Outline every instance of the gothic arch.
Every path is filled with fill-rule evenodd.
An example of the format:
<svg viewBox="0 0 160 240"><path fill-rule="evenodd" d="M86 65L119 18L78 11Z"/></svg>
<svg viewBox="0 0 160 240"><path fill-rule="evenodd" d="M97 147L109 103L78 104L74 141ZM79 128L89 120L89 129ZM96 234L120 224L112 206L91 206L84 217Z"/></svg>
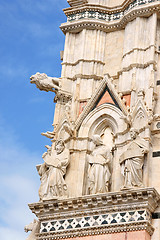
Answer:
<svg viewBox="0 0 160 240"><path fill-rule="evenodd" d="M89 113L87 117L83 120L81 127L80 127L78 136L81 137L91 137L95 134L97 134L101 135L104 130L106 127L110 127L112 130L114 134L116 134L120 132L124 132L127 128L127 125L124 120L124 115L121 110L114 105L106 103L102 105L101 105L93 110L93 111Z"/></svg>

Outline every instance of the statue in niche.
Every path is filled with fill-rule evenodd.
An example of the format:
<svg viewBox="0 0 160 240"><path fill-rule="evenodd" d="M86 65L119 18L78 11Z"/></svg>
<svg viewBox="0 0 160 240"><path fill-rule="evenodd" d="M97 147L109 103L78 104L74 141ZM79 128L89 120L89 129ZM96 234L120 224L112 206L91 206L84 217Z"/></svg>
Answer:
<svg viewBox="0 0 160 240"><path fill-rule="evenodd" d="M122 174L124 177L124 186L122 187L122 191L123 189L138 188L143 187L143 172L144 156L149 150L148 142L143 139L139 137L137 132L135 129L131 129L130 133L132 142L128 145L127 149L120 157L120 162L122 173Z"/></svg>
<svg viewBox="0 0 160 240"><path fill-rule="evenodd" d="M89 157L88 162L89 160L89 169L88 173L89 183L88 190L89 194L91 194L104 193L109 191L109 182L111 174L109 168L109 163L111 159L110 154L110 150L103 143L99 135L94 135L93 138L93 142L95 145L95 147L93 151Z"/></svg>
<svg viewBox="0 0 160 240"><path fill-rule="evenodd" d="M69 150L65 148L65 146L64 141L58 139L55 143L55 148L56 149L52 150L52 147L47 146L48 150L42 156L43 160L44 158L44 163L41 165L36 167L41 178L41 186L40 184L39 194L40 200L46 200L54 198L63 197L67 197L67 186L64 179L64 175L66 174L66 169L69 163Z"/></svg>

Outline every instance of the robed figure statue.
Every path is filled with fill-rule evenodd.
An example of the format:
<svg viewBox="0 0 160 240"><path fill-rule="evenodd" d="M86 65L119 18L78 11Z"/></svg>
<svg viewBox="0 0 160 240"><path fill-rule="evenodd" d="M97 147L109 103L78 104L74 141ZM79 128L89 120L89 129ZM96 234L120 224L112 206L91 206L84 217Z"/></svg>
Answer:
<svg viewBox="0 0 160 240"><path fill-rule="evenodd" d="M44 153L42 157L44 159L44 163L42 165L38 166L38 172L41 178L41 183L39 191L39 194L40 200L45 200L53 198L62 197L67 197L67 186L64 179L64 175L66 174L66 169L69 163L69 150L65 148L64 142L62 140L58 140L55 144L55 149L52 150L52 147L48 147L48 151Z"/></svg>
<svg viewBox="0 0 160 240"><path fill-rule="evenodd" d="M110 176L111 176L109 168L110 156L110 150L103 143L99 135L94 135L92 139L94 144L95 144L95 147L92 153L89 155L88 160L89 164L88 177L88 193L91 194L103 193L108 192Z"/></svg>
<svg viewBox="0 0 160 240"><path fill-rule="evenodd" d="M122 174L124 177L124 184L122 188L123 189L128 189L136 187L141 188L139 187L143 187L143 170L142 170L144 163L144 158L145 154L149 151L148 142L138 136L137 137L137 132L133 129L132 128L130 132L131 138L131 143L129 143L126 151L121 155L119 160L120 162Z"/></svg>

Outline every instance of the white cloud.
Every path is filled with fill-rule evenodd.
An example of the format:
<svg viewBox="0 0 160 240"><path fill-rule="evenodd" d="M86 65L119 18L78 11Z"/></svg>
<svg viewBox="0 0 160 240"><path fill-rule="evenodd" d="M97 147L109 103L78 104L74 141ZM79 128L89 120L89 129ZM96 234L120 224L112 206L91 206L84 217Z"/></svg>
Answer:
<svg viewBox="0 0 160 240"><path fill-rule="evenodd" d="M23 143L16 136L14 130L5 125L5 121L0 118L0 129L1 133L0 138L0 153L1 151L0 160L1 164L0 173L0 206L1 210L0 221L0 239L7 240L15 239L20 240L24 239L28 236L24 231L24 226L32 221L35 217L31 212L27 205L29 202L38 202L38 189L40 184L39 177L34 166L41 161L39 158L38 153L34 153L25 148Z"/></svg>
<svg viewBox="0 0 160 240"><path fill-rule="evenodd" d="M1 217L1 221L10 228L16 228L23 232L24 225L28 224L32 219L31 213L27 205L29 201L30 202L32 201L34 202L38 200L37 191L38 193L38 185L34 181L22 176L23 174L22 172L18 174L11 174L13 175L8 174L5 176L0 177L0 182L3 183L0 188L1 194L2 213L3 213ZM5 203L4 205L2 204Z"/></svg>
<svg viewBox="0 0 160 240"><path fill-rule="evenodd" d="M0 227L0 238L4 240L20 240L25 239L24 236L25 235L19 232L14 229L9 229L5 227ZM13 220L14 222L14 219Z"/></svg>

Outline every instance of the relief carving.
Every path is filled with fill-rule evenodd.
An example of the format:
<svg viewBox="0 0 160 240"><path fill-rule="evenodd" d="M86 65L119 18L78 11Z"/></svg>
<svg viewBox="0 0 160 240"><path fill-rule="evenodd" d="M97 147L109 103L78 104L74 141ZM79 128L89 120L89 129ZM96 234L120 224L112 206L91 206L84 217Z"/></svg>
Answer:
<svg viewBox="0 0 160 240"><path fill-rule="evenodd" d="M64 141L58 139L55 143L55 150L51 147L47 146L48 150L43 154L42 158L44 159L44 163L41 165L36 167L41 178L41 184L39 190L39 194L40 200L46 200L50 199L55 198L67 197L67 186L65 182L64 177L66 173L66 169L69 163L69 150L65 148Z"/></svg>
<svg viewBox="0 0 160 240"><path fill-rule="evenodd" d="M93 138L93 142L95 145L95 147L93 151L89 157L88 156L89 165L88 176L89 180L88 189L89 194L91 194L104 193L109 191L109 182L111 175L109 168L109 163L111 159L110 154L110 150L103 143L99 135L94 135Z"/></svg>
<svg viewBox="0 0 160 240"><path fill-rule="evenodd" d="M124 178L124 184L122 188L122 190L124 189L128 189L138 187L138 188L143 187L143 170L144 158L145 154L149 152L148 142L138 136L137 137L137 132L133 129L132 128L130 132L131 138L131 143L129 143L126 151L121 155L119 160L120 162L122 174Z"/></svg>

